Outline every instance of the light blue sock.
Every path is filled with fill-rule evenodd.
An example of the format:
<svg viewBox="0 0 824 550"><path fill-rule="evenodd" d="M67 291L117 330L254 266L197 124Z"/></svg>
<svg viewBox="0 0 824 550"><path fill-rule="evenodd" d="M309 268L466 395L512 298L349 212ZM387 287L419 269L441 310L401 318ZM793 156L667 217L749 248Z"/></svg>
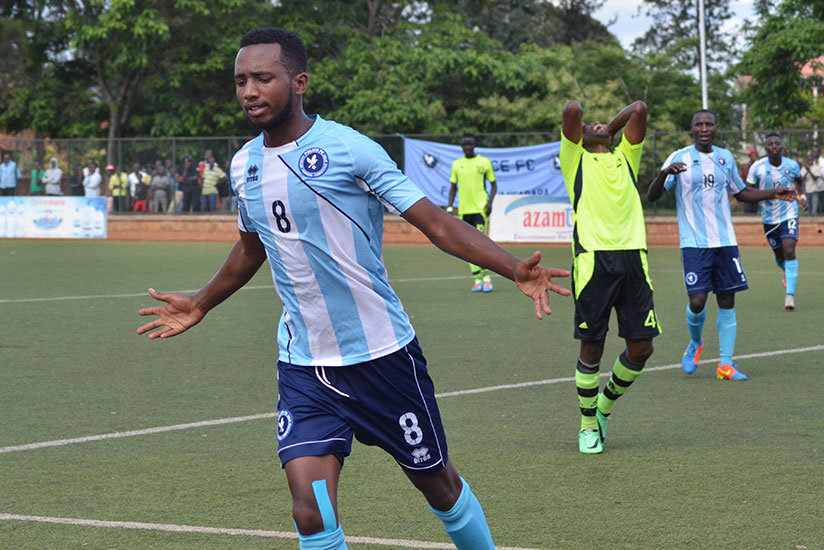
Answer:
<svg viewBox="0 0 824 550"><path fill-rule="evenodd" d="M348 550L344 540L344 534L341 526L338 526L336 530L332 531L325 531L310 535L302 535L298 532L299 546L299 550Z"/></svg>
<svg viewBox="0 0 824 550"><path fill-rule="evenodd" d="M706 306L701 312L697 313L692 312L688 303L686 310L687 325L690 338L692 345L696 348L701 347L703 328L706 317Z"/></svg>
<svg viewBox="0 0 824 550"><path fill-rule="evenodd" d="M780 261L776 258L774 258L776 264L783 272L785 269L785 263L784 261Z"/></svg>
<svg viewBox="0 0 824 550"><path fill-rule="evenodd" d="M463 486L460 496L452 508L447 511L440 511L430 507L433 512L443 523L448 534L458 550L494 550L495 548L482 508L466 481L461 478Z"/></svg>
<svg viewBox="0 0 824 550"><path fill-rule="evenodd" d="M299 550L347 550L344 533L341 526L337 524L337 521L327 488L326 480L317 480L312 482L312 487L323 523L324 531L310 535L302 535L298 530Z"/></svg>
<svg viewBox="0 0 824 550"><path fill-rule="evenodd" d="M720 362L722 365L733 364L732 360L734 353L737 329L737 324L735 310L734 308L726 309L719 308L717 318L716 324L719 336Z"/></svg>
<svg viewBox="0 0 824 550"><path fill-rule="evenodd" d="M785 263L785 276L787 285L786 290L786 294L794 295L795 293L798 276L799 267L798 260L787 260Z"/></svg>

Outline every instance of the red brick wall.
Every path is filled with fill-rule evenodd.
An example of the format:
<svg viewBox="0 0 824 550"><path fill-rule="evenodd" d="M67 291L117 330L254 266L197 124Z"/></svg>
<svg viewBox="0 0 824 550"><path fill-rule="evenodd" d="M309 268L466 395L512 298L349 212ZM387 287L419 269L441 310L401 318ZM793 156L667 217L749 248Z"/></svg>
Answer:
<svg viewBox="0 0 824 550"><path fill-rule="evenodd" d="M232 215L211 215L175 216L129 214L131 215L110 215L108 221L108 239L127 241L179 241L234 242L238 237L236 217ZM429 242L419 230L398 216L387 215L384 227L384 242L390 244L424 244ZM647 237L649 246L678 246L677 220L673 217L647 217ZM733 217L739 246L766 246L760 217ZM799 246L810 247L824 247L824 217L802 218L800 222L800 233Z"/></svg>

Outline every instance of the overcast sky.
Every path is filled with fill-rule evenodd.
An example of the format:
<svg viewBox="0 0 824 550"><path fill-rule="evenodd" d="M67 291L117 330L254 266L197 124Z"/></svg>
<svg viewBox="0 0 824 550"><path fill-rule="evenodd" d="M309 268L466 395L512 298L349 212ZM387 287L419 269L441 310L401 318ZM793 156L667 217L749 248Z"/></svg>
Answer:
<svg viewBox="0 0 824 550"><path fill-rule="evenodd" d="M600 10L594 13L594 17L605 24L617 15L617 22L608 28L617 38L627 50L633 41L644 34L651 27L652 21L644 16L637 16L638 6L642 5L642 0L608 0ZM732 1L730 5L732 10L735 15L736 21L728 23L737 27L743 19L753 19L753 0L744 0L742 1Z"/></svg>

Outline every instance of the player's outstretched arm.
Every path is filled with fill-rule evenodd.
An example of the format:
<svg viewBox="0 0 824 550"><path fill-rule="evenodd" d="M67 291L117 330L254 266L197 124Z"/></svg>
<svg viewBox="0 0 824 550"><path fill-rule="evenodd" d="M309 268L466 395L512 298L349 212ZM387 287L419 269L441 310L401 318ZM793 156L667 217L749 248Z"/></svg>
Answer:
<svg viewBox="0 0 824 550"><path fill-rule="evenodd" d="M425 198L420 200L402 214L404 218L423 232L431 242L444 251L461 259L491 270L515 282L521 291L532 298L535 304L536 315L539 319L543 319L543 313L550 314L548 290L567 297L571 292L552 281L552 277L569 277L569 271L538 266L541 256L538 251L528 260L521 260L495 243L472 226L447 214Z"/></svg>
<svg viewBox="0 0 824 550"><path fill-rule="evenodd" d="M736 199L742 202L758 202L764 200L781 199L779 200L790 201L795 200L796 196L795 190L790 188L758 189L747 187L734 196Z"/></svg>
<svg viewBox="0 0 824 550"><path fill-rule="evenodd" d="M166 304L140 309L137 313L142 316L157 316L136 330L139 335L147 333L150 339L173 337L196 325L211 309L219 304L240 288L254 276L266 258L265 250L257 235L253 233L241 232L241 236L232 249L221 267L215 275L202 289L192 296L175 293L159 293L153 289L149 289L150 296Z"/></svg>
<svg viewBox="0 0 824 550"><path fill-rule="evenodd" d="M686 164L679 162L675 162L662 169L650 185L647 192L647 199L651 202L657 201L663 194L664 184L668 176L680 173L686 171Z"/></svg>

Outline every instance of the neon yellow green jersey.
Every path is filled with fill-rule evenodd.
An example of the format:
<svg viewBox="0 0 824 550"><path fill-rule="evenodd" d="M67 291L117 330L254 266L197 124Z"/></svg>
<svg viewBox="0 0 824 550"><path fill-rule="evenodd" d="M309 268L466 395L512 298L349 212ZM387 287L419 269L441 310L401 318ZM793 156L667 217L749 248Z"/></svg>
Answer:
<svg viewBox="0 0 824 550"><path fill-rule="evenodd" d="M462 157L454 161L451 168L450 182L458 185L458 215L471 214L485 214L485 209L488 199L488 194L486 190L485 180L492 182L496 181L491 161L487 157L477 154L471 158Z"/></svg>
<svg viewBox="0 0 824 550"><path fill-rule="evenodd" d="M644 141L633 146L623 137L614 151L602 153L590 153L583 148L582 142L575 144L562 135L560 153L560 164L565 183L573 208L573 250L576 255L585 251L646 249L646 233L642 206L636 183Z"/></svg>

